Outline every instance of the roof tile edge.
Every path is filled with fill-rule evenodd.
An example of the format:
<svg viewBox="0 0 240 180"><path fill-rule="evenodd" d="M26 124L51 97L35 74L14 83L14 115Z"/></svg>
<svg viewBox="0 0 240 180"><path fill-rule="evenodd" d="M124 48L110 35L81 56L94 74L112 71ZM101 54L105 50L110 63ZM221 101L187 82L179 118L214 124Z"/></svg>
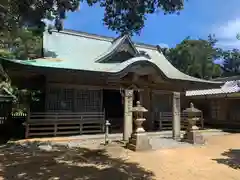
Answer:
<svg viewBox="0 0 240 180"><path fill-rule="evenodd" d="M65 34L77 36L83 37L90 38L97 40L104 41L112 42L118 37L112 37L101 35L96 34L92 33L82 32L84 31L78 31L67 29L61 30L63 31L58 31L54 29L50 31L55 32ZM157 44L156 46L154 45L138 42L133 41L134 45L137 47L141 48L145 48L155 50L157 50Z"/></svg>

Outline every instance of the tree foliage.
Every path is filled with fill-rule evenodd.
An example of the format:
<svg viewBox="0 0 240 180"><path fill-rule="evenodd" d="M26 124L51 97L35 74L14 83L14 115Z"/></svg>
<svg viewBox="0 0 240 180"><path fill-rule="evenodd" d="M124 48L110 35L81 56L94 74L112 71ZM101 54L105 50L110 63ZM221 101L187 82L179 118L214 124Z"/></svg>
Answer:
<svg viewBox="0 0 240 180"><path fill-rule="evenodd" d="M12 29L11 30L24 26L28 26L39 27L39 30L42 31L45 25L42 20L43 19L55 20L55 25L58 30L60 30L64 27L62 22L66 17L66 12L71 11L75 11L79 8L80 4L84 2L91 6L96 5L100 6L105 9L103 21L106 26L110 29L122 33L140 33L140 30L144 27L144 23L147 14L152 14L160 10L165 14L178 13L183 9L184 5L184 0L121 0L123 1L115 0L1 0L0 5L0 23L4 25L0 27L2 28Z"/></svg>
<svg viewBox="0 0 240 180"><path fill-rule="evenodd" d="M11 59L21 59L25 60L29 58L37 58L41 56L42 46L42 37L25 28L21 28L16 31L11 31L5 30L1 32L0 33L0 57ZM37 95L40 92L26 89L20 89L12 84L10 79L7 74L4 70L1 64L0 65L0 93L2 93L6 92L14 97L15 106L21 104L23 106L19 107L17 106L17 109L14 105L13 107L13 111L16 112L26 112L26 104L29 104L29 102L38 100Z"/></svg>
<svg viewBox="0 0 240 180"><path fill-rule="evenodd" d="M223 62L224 76L227 76L240 75L240 50L238 49L231 49L233 50L222 51L222 57L224 61Z"/></svg>
<svg viewBox="0 0 240 180"><path fill-rule="evenodd" d="M181 71L192 76L200 78L210 79L215 77L224 76L231 76L240 75L240 50L236 49L226 50L215 47L217 41L214 36L209 35L207 40L199 39L195 40L188 37L175 47L170 49L166 48L162 48L162 52L175 67ZM221 65L217 65L213 62L217 59L221 59L222 61Z"/></svg>
<svg viewBox="0 0 240 180"><path fill-rule="evenodd" d="M39 35L34 34L33 32L27 29L23 28L21 28L14 32L14 33L10 31L4 31L0 32L0 57L21 59L25 60L29 58L37 58L41 56L42 46L42 37Z"/></svg>
<svg viewBox="0 0 240 180"><path fill-rule="evenodd" d="M179 44L174 48L167 49L163 49L164 54L173 65L174 66L181 71L189 75L194 76L200 78L209 79L220 76L221 74L221 68L220 66L215 64L214 61L216 58L220 56L219 51L219 49L215 48L216 39L212 36L208 36L208 40L198 39L190 39L190 36L185 39Z"/></svg>
<svg viewBox="0 0 240 180"><path fill-rule="evenodd" d="M11 80L7 74L4 70L1 64L0 65L0 94L4 95L6 92L9 96L10 94L13 98L13 103L12 112L15 113L26 113L28 109L31 102L35 101L39 101L39 94L41 94L42 93L38 90L20 89L17 87L13 85L12 86Z"/></svg>
<svg viewBox="0 0 240 180"><path fill-rule="evenodd" d="M7 59L11 59L15 58L14 54L8 50L6 49L0 49L0 57L7 58Z"/></svg>

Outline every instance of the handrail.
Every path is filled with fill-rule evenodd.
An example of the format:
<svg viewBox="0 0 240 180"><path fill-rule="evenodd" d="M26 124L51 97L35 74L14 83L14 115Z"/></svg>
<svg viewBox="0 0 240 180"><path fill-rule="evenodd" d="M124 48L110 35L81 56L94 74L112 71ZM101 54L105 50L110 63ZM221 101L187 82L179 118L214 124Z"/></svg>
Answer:
<svg viewBox="0 0 240 180"><path fill-rule="evenodd" d="M60 121L58 120L65 121L63 120L68 121L75 120L75 121L79 120L90 119L92 118L96 120L99 119L105 119L105 113L103 112L33 112L35 113L30 113L28 120L28 122L45 121Z"/></svg>

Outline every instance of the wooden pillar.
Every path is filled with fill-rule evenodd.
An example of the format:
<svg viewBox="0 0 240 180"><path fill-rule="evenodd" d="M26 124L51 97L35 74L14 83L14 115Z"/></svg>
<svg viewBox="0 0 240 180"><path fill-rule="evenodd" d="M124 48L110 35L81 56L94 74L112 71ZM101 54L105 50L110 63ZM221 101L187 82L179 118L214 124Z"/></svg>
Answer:
<svg viewBox="0 0 240 180"><path fill-rule="evenodd" d="M142 92L141 90L141 101L140 101L141 103L148 111L145 116L146 118L146 122L144 123L145 129L146 130L151 130L153 127L153 125L151 113L151 102L152 104L151 99L151 89L147 88L144 88Z"/></svg>
<svg viewBox="0 0 240 180"><path fill-rule="evenodd" d="M124 97L124 123L123 136L123 140L127 142L130 137L132 133L133 125L132 109L133 105L133 90L125 90Z"/></svg>
<svg viewBox="0 0 240 180"><path fill-rule="evenodd" d="M172 133L173 139L178 140L180 140L181 136L180 132L181 128L181 112L180 97L180 93L178 92L173 92L172 106L173 120L173 124L172 122L173 128Z"/></svg>

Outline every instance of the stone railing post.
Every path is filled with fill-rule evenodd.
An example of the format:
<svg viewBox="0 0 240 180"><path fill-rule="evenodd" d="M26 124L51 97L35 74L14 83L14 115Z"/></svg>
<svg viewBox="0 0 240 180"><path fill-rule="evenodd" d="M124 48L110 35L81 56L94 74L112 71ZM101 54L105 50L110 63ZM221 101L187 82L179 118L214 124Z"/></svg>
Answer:
<svg viewBox="0 0 240 180"><path fill-rule="evenodd" d="M108 120L106 120L105 125L105 143L103 144L108 145L109 143L109 128L111 124L110 123Z"/></svg>
<svg viewBox="0 0 240 180"><path fill-rule="evenodd" d="M123 125L124 123L123 136L123 141L128 141L131 135L133 126L132 114L133 98L133 90L127 90L126 88L124 95L124 121Z"/></svg>
<svg viewBox="0 0 240 180"><path fill-rule="evenodd" d="M178 140L182 139L181 138L181 113L180 96L180 92L173 92L172 101L172 113L173 117L172 130L173 128L172 133L172 135L173 139Z"/></svg>

